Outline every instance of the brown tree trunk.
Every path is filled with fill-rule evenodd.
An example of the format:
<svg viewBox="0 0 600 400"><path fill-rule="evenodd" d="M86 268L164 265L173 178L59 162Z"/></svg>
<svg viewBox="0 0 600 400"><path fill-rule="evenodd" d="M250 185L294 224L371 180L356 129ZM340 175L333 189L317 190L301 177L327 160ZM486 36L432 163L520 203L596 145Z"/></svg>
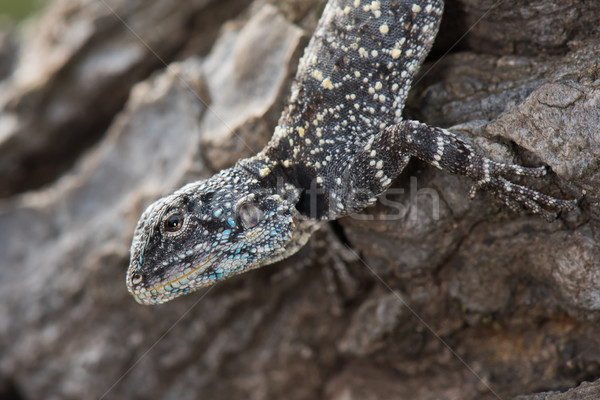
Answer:
<svg viewBox="0 0 600 400"><path fill-rule="evenodd" d="M600 399L600 171L600 2L589 0L512 1L448 0L440 36L407 102L406 116L455 130L496 160L550 166L553 171L539 190L567 199L585 193L580 209L549 223L533 216L514 214L485 194L469 200L469 182L414 161L375 207L328 225L298 255L159 307L137 305L124 287L129 245L137 218L148 203L187 182L206 176L260 150L270 137L285 102L298 60L323 8L324 1L164 0L56 0L38 17L17 32L0 32L0 263L0 399L500 399Z"/></svg>

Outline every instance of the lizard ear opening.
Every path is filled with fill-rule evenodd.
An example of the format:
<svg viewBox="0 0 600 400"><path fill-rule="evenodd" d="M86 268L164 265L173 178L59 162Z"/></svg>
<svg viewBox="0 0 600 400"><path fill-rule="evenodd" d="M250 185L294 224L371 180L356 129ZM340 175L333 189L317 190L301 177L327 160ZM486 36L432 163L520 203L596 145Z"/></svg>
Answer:
<svg viewBox="0 0 600 400"><path fill-rule="evenodd" d="M262 210L254 204L250 203L245 203L240 206L239 211L240 220L245 228L252 228L259 224L263 218L264 214Z"/></svg>

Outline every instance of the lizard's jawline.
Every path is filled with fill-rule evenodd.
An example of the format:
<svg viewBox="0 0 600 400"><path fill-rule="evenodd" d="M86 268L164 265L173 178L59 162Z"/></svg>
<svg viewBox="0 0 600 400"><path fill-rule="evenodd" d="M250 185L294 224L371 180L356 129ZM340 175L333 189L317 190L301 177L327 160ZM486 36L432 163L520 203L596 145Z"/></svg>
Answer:
<svg viewBox="0 0 600 400"><path fill-rule="evenodd" d="M150 288L130 291L134 296L137 302L141 304L160 304L186 293L191 292L189 283L199 276L201 274L200 270L210 266L215 256L214 256L185 274L163 283L157 286ZM202 285L197 285L195 289L202 287Z"/></svg>

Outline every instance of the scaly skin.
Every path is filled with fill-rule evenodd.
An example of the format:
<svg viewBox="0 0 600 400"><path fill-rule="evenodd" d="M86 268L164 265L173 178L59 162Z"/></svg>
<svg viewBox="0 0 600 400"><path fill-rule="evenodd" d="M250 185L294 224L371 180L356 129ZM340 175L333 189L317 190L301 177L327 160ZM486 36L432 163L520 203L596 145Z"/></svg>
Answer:
<svg viewBox="0 0 600 400"><path fill-rule="evenodd" d="M131 261L127 276L127 287L138 302L145 304L161 303L235 275L288 257L303 246L322 221L335 219L361 210L374 203L403 169L411 157L417 157L441 169L467 176L475 181L475 187L491 191L515 210L524 208L550 219L554 215L544 208L571 209L576 205L573 201L559 200L512 183L504 177L519 175L539 177L546 171L496 163L478 154L456 135L449 131L402 119L402 110L413 79L434 40L442 15L442 0L386 1L330 0L300 63L289 102L269 143L258 155L244 160L206 180L189 184L149 206L138 223L131 248Z"/></svg>

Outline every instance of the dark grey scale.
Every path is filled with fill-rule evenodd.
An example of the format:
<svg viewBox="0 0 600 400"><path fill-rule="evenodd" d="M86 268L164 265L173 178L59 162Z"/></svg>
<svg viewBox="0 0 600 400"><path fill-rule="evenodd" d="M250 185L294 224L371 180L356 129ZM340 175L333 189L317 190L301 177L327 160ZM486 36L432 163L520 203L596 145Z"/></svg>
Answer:
<svg viewBox="0 0 600 400"><path fill-rule="evenodd" d="M292 91L296 93L280 120L280 128L265 151L271 160L288 160L286 176L303 191L298 209L302 214L318 219L332 219L364 208L372 197L355 196L351 187L336 182L339 177L358 165L354 160L367 141L401 118L401 112L408 89L421 62L428 52L438 27L442 5L439 1L393 2L361 2L356 8L354 1L335 1L328 4L331 9L316 31L301 61L297 80ZM398 155L389 155L386 167L400 171L406 162ZM388 183L377 190L376 196L388 187L391 180L383 180ZM369 176L367 171L361 171L360 175ZM356 188L362 193L365 186ZM424 33L423 26L429 26Z"/></svg>
<svg viewBox="0 0 600 400"><path fill-rule="evenodd" d="M345 183L343 187L343 196L346 207L343 212L350 213L361 211L365 204L371 204L379 195L385 191L404 168L409 161L410 157L398 152L397 138L392 129L386 129L365 145L357 154L352 165L344 174L341 180Z"/></svg>
<svg viewBox="0 0 600 400"><path fill-rule="evenodd" d="M546 219L550 221L556 218L556 214L543 209L540 204L548 207L567 210L576 207L576 202L572 200L560 200L509 181L505 176L519 176L540 177L546 174L546 167L536 168L528 168L516 165L509 165L495 162L479 154L470 146L453 133L442 128L432 127L417 121L404 121L388 129L394 138L394 151L421 159L441 169L452 173L464 175L475 181L474 188L491 192L502 200L514 211L520 211L523 207L530 211L541 215Z"/></svg>

